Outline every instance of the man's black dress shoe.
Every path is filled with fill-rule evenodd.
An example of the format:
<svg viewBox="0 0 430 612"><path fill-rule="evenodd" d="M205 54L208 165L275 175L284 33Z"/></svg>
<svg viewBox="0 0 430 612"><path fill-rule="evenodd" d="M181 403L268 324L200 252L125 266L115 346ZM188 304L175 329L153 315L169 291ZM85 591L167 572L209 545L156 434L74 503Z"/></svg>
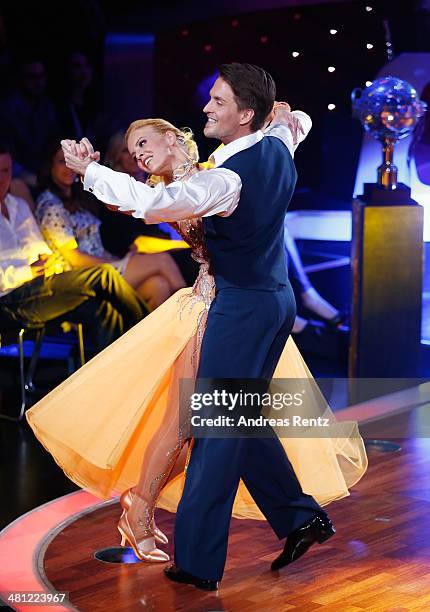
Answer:
<svg viewBox="0 0 430 612"><path fill-rule="evenodd" d="M285 543L282 553L271 563L271 570L277 570L291 563L300 557L316 542L322 543L331 537L335 534L335 530L329 518L317 515L301 526L289 534Z"/></svg>
<svg viewBox="0 0 430 612"><path fill-rule="evenodd" d="M174 564L172 564L164 569L164 572L167 578L175 582L192 585L202 590L209 591L214 591L218 589L218 582L213 580L206 579L202 579L194 576L182 570Z"/></svg>

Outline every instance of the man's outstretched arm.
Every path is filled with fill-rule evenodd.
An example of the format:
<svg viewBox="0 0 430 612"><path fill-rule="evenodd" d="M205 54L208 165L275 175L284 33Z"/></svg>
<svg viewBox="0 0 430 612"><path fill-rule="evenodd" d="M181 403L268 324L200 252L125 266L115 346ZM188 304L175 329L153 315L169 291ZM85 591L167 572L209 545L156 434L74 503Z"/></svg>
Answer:
<svg viewBox="0 0 430 612"><path fill-rule="evenodd" d="M299 110L291 111L289 105L285 103L276 103L271 118L271 124L264 130L265 136L273 136L282 140L294 158L294 153L297 147L307 136L312 126L312 121L309 115L304 112Z"/></svg>

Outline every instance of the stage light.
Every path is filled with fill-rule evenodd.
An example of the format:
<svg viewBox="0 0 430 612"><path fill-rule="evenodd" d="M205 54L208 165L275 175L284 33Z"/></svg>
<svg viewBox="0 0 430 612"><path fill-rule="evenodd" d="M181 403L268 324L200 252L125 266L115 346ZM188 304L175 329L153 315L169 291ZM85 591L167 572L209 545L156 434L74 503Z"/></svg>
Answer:
<svg viewBox="0 0 430 612"><path fill-rule="evenodd" d="M336 70L334 66L329 66L328 69L329 72L334 72Z"/></svg>
<svg viewBox="0 0 430 612"><path fill-rule="evenodd" d="M373 49L374 45L370 43L367 43L366 46L368 50Z"/></svg>
<svg viewBox="0 0 430 612"><path fill-rule="evenodd" d="M268 37L266 36L261 36L260 38L260 42L263 44L267 43L268 39Z"/></svg>
<svg viewBox="0 0 430 612"><path fill-rule="evenodd" d="M365 87L368 87L372 85L372 81L368 81L370 80L366 81L365 85L367 86Z"/></svg>
<svg viewBox="0 0 430 612"><path fill-rule="evenodd" d="M335 109L336 107L336 105L331 103L332 104L328 104L328 110L330 110L330 111Z"/></svg>
<svg viewBox="0 0 430 612"><path fill-rule="evenodd" d="M212 48L212 45L211 44L207 44L204 46L204 50L207 52L211 52Z"/></svg>
<svg viewBox="0 0 430 612"><path fill-rule="evenodd" d="M189 32L189 30L185 29L184 28L181 32L181 35L185 37L188 36Z"/></svg>
<svg viewBox="0 0 430 612"><path fill-rule="evenodd" d="M373 7L371 6L366 6L365 9L367 12L371 12L373 9Z"/></svg>
<svg viewBox="0 0 430 612"><path fill-rule="evenodd" d="M240 22L236 19L232 20L231 24L233 28L237 27L239 23Z"/></svg>
<svg viewBox="0 0 430 612"><path fill-rule="evenodd" d="M300 53L296 51L293 51L292 54L293 57L296 58L300 55Z"/></svg>
<svg viewBox="0 0 430 612"><path fill-rule="evenodd" d="M330 34L332 35L336 35L338 31L339 30L334 29L330 29Z"/></svg>

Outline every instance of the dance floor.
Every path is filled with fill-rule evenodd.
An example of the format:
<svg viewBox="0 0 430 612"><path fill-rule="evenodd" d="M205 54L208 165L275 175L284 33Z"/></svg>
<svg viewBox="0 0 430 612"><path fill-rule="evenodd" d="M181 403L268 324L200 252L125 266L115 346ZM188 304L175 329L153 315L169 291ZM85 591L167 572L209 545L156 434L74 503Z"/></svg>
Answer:
<svg viewBox="0 0 430 612"><path fill-rule="evenodd" d="M399 441L402 447L398 452L381 452L369 446L369 470L361 482L354 488L350 497L330 505L329 512L338 533L324 545L316 545L300 560L278 572L270 572L270 562L282 547L265 522L232 520L227 568L218 593L206 593L189 586L172 584L162 574L163 564L107 564L94 558L94 551L119 544L116 526L120 511L117 499L101 503L86 492L72 493L38 508L17 520L0 533L0 595L4 601L8 591L68 591L70 603L74 609L91 612L99 610L127 611L145 609L156 611L280 611L295 610L310 612L315 610L353 612L365 610L391 612L430 609L430 439L418 438ZM158 523L168 535L172 536L174 516L159 510ZM30 606L14 605L15 610L33 610ZM58 605L44 608L48 610L66 609Z"/></svg>

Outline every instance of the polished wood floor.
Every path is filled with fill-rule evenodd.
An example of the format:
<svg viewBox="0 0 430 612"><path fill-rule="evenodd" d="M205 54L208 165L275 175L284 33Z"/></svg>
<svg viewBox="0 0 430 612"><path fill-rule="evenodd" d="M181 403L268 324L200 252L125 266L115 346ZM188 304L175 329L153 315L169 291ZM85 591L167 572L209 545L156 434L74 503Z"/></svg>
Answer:
<svg viewBox="0 0 430 612"><path fill-rule="evenodd" d="M316 545L299 561L277 573L270 572L269 565L281 546L266 523L232 520L227 568L218 595L201 592L192 587L170 583L162 574L162 565L133 564L125 565L111 565L94 560L93 551L118 543L115 526L119 513L118 504L102 507L67 526L55 537L46 550L43 563L47 578L60 591L69 591L72 604L80 611L112 610L116 612L137 610L202 612L222 610L248 612L284 611L291 610L310 612L318 610L338 612L381 611L399 612L417 610L430 611L430 439L411 439L402 441L402 451L386 453L369 450L370 465L367 475L354 489L350 497L333 504L327 509L337 529L337 535L323 545ZM166 512L159 512L158 519L161 528L171 536L174 518Z"/></svg>

